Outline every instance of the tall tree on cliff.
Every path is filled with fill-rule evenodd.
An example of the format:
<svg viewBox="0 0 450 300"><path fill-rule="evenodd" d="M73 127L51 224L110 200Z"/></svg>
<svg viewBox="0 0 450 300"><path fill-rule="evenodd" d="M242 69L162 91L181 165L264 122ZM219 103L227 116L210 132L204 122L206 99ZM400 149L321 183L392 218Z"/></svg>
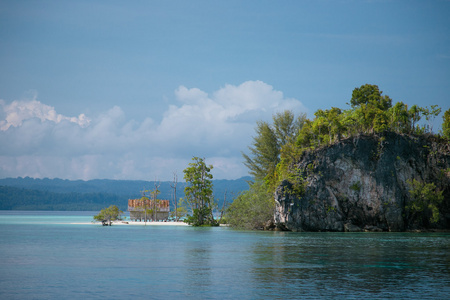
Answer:
<svg viewBox="0 0 450 300"><path fill-rule="evenodd" d="M252 146L249 147L250 155L242 153L245 160L244 164L249 168L249 173L257 180L262 180L268 176L273 175L280 160L280 152L282 147L287 144L295 141L300 129L302 128L306 121L306 114L301 114L296 120L293 111L286 110L286 111L273 115L273 124L270 124L264 121L257 122L256 130L256 135L253 139Z"/></svg>
<svg viewBox="0 0 450 300"><path fill-rule="evenodd" d="M450 109L448 109L444 114L443 118L442 131L443 135L446 139L450 140Z"/></svg>
<svg viewBox="0 0 450 300"><path fill-rule="evenodd" d="M352 97L350 101L351 106L355 111L358 118L357 122L361 124L364 132L380 132L385 130L388 128L389 118L387 111L392 107L392 101L390 97L386 95L382 96L382 91L380 91L377 85L365 84L358 88L355 88L352 93Z"/></svg>

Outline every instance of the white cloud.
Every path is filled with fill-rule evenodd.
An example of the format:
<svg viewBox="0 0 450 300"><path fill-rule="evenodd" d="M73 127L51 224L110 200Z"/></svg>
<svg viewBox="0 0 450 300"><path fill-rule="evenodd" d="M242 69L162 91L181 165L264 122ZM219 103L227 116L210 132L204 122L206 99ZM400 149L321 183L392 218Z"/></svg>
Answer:
<svg viewBox="0 0 450 300"><path fill-rule="evenodd" d="M1 102L4 117L0 122L1 129L0 134L0 177L11 177L22 176L79 179L106 178L123 179L170 180L174 171L178 172L181 179L183 170L194 156L206 157L207 163L214 165L213 173L215 177L228 179L245 176L247 171L242 163L241 151L245 151L251 142L257 120L270 120L274 113L286 109L290 109L297 113L307 111L301 102L295 99L284 98L282 92L274 90L272 86L260 81L247 81L238 86L226 85L210 95L200 89L181 86L175 91L177 103L169 105L160 123L155 123L152 119L148 118L141 122L129 120L120 107L116 106L94 118L90 119L82 114L77 117L68 117L57 113L54 108L33 99L26 101Z"/></svg>
<svg viewBox="0 0 450 300"><path fill-rule="evenodd" d="M0 121L0 130L4 131L8 129L10 126L17 127L23 124L23 121L28 120L33 118L37 118L43 121L47 120L52 122L59 123L64 120L67 120L73 123L80 125L81 127L85 127L89 125L90 121L84 114L81 114L77 117L67 117L57 113L53 107L44 104L34 99L30 101L18 100L14 101L10 104L6 104L4 100L0 100L0 105L2 106L4 114L6 115L5 119Z"/></svg>

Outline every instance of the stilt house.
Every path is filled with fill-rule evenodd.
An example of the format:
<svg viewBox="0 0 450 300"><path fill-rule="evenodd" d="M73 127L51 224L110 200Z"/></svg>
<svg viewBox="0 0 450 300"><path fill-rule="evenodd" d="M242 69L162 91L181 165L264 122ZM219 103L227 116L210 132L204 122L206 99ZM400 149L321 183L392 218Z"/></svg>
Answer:
<svg viewBox="0 0 450 300"><path fill-rule="evenodd" d="M149 199L128 199L128 210L130 213L130 219L136 221L156 221L167 220L169 216L170 209L170 205L169 200L156 200L156 201Z"/></svg>

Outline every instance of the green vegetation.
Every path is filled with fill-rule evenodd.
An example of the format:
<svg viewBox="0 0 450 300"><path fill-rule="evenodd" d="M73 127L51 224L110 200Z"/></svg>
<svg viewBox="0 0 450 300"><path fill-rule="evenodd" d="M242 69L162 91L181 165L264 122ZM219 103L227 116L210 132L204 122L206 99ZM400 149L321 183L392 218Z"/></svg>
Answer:
<svg viewBox="0 0 450 300"><path fill-rule="evenodd" d="M270 220L273 216L273 212L275 204L273 197L267 190L264 183L261 181L257 181L250 185L250 189L240 194L233 202L227 210L226 221L233 227L245 229L255 229L263 228L269 219Z"/></svg>
<svg viewBox="0 0 450 300"><path fill-rule="evenodd" d="M315 114L316 118L313 121L307 120L307 126L304 126L298 135L296 143L297 147L305 150L332 143L341 139L363 133L378 133L390 130L397 133L410 134L418 134L432 132L432 121L440 113L441 109L434 105L429 108L422 108L414 105L410 108L401 101L392 106L392 100L387 96L383 96L377 85L366 84L354 90L350 102L351 108L347 110L342 110L338 108L333 108L330 110L318 110ZM428 124L421 126L417 124L424 116Z"/></svg>
<svg viewBox="0 0 450 300"><path fill-rule="evenodd" d="M361 184L358 180L358 182L354 182L350 187L350 189L356 192L359 192L361 188Z"/></svg>
<svg viewBox="0 0 450 300"><path fill-rule="evenodd" d="M442 130L442 134L445 139L450 140L450 109L449 109L444 113L443 119Z"/></svg>
<svg viewBox="0 0 450 300"><path fill-rule="evenodd" d="M439 212L438 205L444 200L443 191L436 190L436 185L433 183L423 183L414 179L412 181L408 179L409 190L412 200L411 204L407 208L414 214L421 213L428 209L428 214L431 214L430 222L435 223L439 221L440 214Z"/></svg>
<svg viewBox="0 0 450 300"><path fill-rule="evenodd" d="M207 166L203 158L194 157L191 159L195 162L189 163L188 167L184 170L184 178L187 184L184 190L185 194L184 202L189 206L193 214L192 216L188 215L185 222L193 225L194 226L217 226L218 224L213 216L213 210L214 206L212 176L210 172L213 167L212 165Z"/></svg>
<svg viewBox="0 0 450 300"><path fill-rule="evenodd" d="M120 219L120 215L124 212L122 211L120 211L118 207L116 205L112 205L107 208L102 209L99 214L94 216L94 220L99 221L107 221L111 226L111 222Z"/></svg>
<svg viewBox="0 0 450 300"><path fill-rule="evenodd" d="M355 88L350 99L350 109L344 110L334 107L329 110L317 110L314 120L303 119L303 125L295 135L286 144L282 145L279 158L277 158L277 172L275 176L267 173L265 177L270 187L277 186L281 180L288 179L298 172L291 172L292 163L298 160L305 151L332 144L344 138L348 138L360 134L376 134L388 131L392 131L401 134L417 134L432 133L432 121L442 110L435 105L423 108L414 105L409 108L405 103L399 102L392 106L392 101L390 97L382 94L377 85L366 84L358 88ZM379 159L382 152L384 138L381 136L378 151L372 155L374 160ZM424 125L417 124L424 117L428 123ZM448 117L450 120L450 112Z"/></svg>
<svg viewBox="0 0 450 300"><path fill-rule="evenodd" d="M118 203L120 209L126 209L126 204L127 198L117 195L106 193L79 193L75 192L59 193L48 191L30 189L8 186L0 186L0 209L5 210L44 210L67 211L96 211L113 203Z"/></svg>
<svg viewBox="0 0 450 300"><path fill-rule="evenodd" d="M241 217L245 215L238 212L237 207L247 212L251 220L253 211L264 211L274 209L271 202L260 200L262 189L271 195L283 180L287 180L293 185L296 196L302 197L306 189L308 176L321 176L320 172L315 172L315 164L309 164L306 170L298 170L296 164L306 152L338 142L342 139L356 136L362 134L379 134L390 131L400 134L419 135L427 133L433 134L433 120L440 114L441 110L436 104L423 108L416 105L409 106L401 101L392 106L392 99L381 91L377 85L366 84L353 90L349 109L344 110L336 107L326 110L316 110L314 120L307 119L305 114L301 114L296 120L293 112L287 111L274 115L272 124L261 121L257 122L256 135L253 139L249 154L243 154L245 164L257 183L250 186L250 190L239 196L228 210L227 220L234 226L241 227L259 227L270 219L273 214L261 214L266 220L255 222L244 222ZM450 109L444 115L444 121L442 133L443 138L450 139ZM376 150L372 155L372 159L376 161L381 157L384 145L384 137L380 137L380 141ZM353 184L350 188L357 193L362 188L359 182ZM430 209L436 211L437 202L432 199ZM419 123L422 119L426 120L426 124ZM437 214L434 211L433 220Z"/></svg>
<svg viewBox="0 0 450 300"><path fill-rule="evenodd" d="M178 205L177 210L173 211L175 210L170 211L170 218L172 218L176 221L180 220L182 218L186 217L188 213L188 212L184 206L180 205Z"/></svg>
<svg viewBox="0 0 450 300"><path fill-rule="evenodd" d="M294 114L290 111L284 111L273 116L273 125L266 122L257 122L256 132L257 134L253 140L253 144L249 148L251 155L243 154L245 160L244 164L248 167L252 176L254 176L255 180L262 180L275 175L277 166L280 161L280 155L283 150L283 148L292 145L295 140L300 129L304 126L306 118L304 113L295 119Z"/></svg>
<svg viewBox="0 0 450 300"><path fill-rule="evenodd" d="M66 211L100 211L102 208L107 207L111 204L115 204L123 211L127 210L128 199L136 199L142 196L139 192L144 187L153 185L154 181L128 180L111 180L101 179L84 181L80 180L45 179L38 179L26 177L22 178L8 178L0 179L0 210L43 210ZM223 206L225 190L230 194L238 194L249 187L247 182L252 178L248 177L234 180L213 180L214 190L219 207ZM177 182L177 197L175 197L173 182L161 181L160 189L159 199L171 199L171 210L174 210L175 199L184 198L184 192L185 182Z"/></svg>

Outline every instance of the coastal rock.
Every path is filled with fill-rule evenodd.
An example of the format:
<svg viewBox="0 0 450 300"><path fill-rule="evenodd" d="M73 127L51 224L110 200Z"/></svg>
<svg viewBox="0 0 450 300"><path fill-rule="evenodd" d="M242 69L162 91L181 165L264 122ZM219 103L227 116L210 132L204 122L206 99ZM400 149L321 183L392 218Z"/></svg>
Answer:
<svg viewBox="0 0 450 300"><path fill-rule="evenodd" d="M361 228L357 226L350 223L346 223L344 226L344 230L347 232L359 232L364 231Z"/></svg>
<svg viewBox="0 0 450 300"><path fill-rule="evenodd" d="M364 231L367 232L379 232L383 231L382 229L375 226L367 225L364 227Z"/></svg>
<svg viewBox="0 0 450 300"><path fill-rule="evenodd" d="M292 181L284 180L275 191L276 210L274 216L275 225L282 230L305 231L353 231L357 226L360 230L373 231L399 231L412 230L423 227L427 228L450 229L450 143L434 136L415 136L386 133L382 135L361 135L343 140L335 144L304 153L300 159L292 167L298 174L299 178L303 178L304 192L300 195L296 194ZM435 183L438 189L443 191L444 200L439 207L441 217L437 223L430 223L428 215L420 216L411 213L407 207L412 202L407 181L413 179L426 183Z"/></svg>

